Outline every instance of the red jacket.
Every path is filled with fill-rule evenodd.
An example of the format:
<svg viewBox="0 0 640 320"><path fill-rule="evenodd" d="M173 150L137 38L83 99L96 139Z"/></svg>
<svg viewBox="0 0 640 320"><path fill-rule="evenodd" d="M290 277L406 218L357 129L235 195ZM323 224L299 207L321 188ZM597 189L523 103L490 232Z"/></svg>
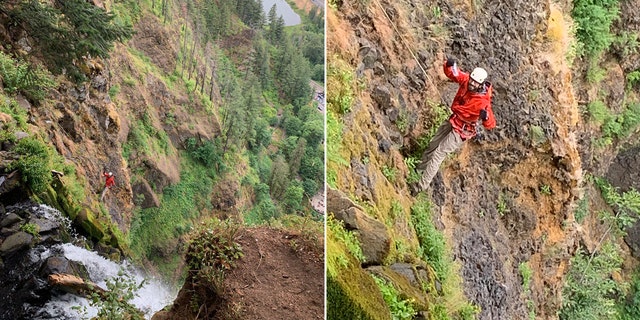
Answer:
<svg viewBox="0 0 640 320"><path fill-rule="evenodd" d="M106 178L105 185L105 187L109 188L115 185L115 179L113 175L109 176L107 172L103 172L103 176L107 177Z"/></svg>
<svg viewBox="0 0 640 320"><path fill-rule="evenodd" d="M482 122L483 126L489 130L495 128L496 122L491 105L492 87L490 83L485 82L483 92L477 92L468 91L469 74L459 70L456 65L447 68L445 60L444 67L444 72L447 77L459 84L459 88L451 106L453 113L449 120L454 130L465 140L476 135L476 124L479 119L481 110L484 109L487 113L487 119Z"/></svg>

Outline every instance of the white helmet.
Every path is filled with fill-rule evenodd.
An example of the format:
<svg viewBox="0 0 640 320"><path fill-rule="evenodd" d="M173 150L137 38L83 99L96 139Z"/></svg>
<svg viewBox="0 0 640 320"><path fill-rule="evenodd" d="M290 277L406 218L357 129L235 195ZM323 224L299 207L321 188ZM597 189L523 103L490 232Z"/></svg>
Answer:
<svg viewBox="0 0 640 320"><path fill-rule="evenodd" d="M487 71L482 68L475 68L470 75L470 78L477 82L481 84L485 81L488 75Z"/></svg>
<svg viewBox="0 0 640 320"><path fill-rule="evenodd" d="M108 175L111 176L114 174L111 172L109 172Z"/></svg>

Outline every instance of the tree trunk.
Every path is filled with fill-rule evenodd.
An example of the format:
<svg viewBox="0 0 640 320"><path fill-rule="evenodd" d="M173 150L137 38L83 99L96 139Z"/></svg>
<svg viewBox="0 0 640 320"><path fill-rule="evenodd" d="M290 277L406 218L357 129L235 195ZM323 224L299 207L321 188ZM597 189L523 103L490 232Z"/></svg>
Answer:
<svg viewBox="0 0 640 320"><path fill-rule="evenodd" d="M102 297L104 297L106 292L105 290L99 287L94 283L85 281L85 280L74 275L68 274L50 274L48 277L49 284L53 286L60 287L65 291L78 295L87 297L91 295L91 293L96 293Z"/></svg>

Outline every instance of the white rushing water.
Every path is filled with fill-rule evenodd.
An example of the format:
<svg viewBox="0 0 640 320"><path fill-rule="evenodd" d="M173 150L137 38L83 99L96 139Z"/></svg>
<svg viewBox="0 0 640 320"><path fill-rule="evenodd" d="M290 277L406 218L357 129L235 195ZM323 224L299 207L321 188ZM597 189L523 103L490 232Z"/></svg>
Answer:
<svg viewBox="0 0 640 320"><path fill-rule="evenodd" d="M58 246L63 252L66 259L83 264L89 274L90 280L103 289L107 289L107 280L118 276L120 270L130 276L138 285L145 281L144 287L137 291L137 296L130 302L145 314L146 319L150 319L153 314L173 302L176 294L159 280L146 278L127 262L117 263L100 256L96 253L67 243ZM98 310L90 306L87 299L69 294L65 294L54 298L46 304L43 310L43 315L38 319L77 319L90 318L97 315ZM80 312L77 307L85 308L86 315ZM47 253L43 253L43 257L47 257Z"/></svg>
<svg viewBox="0 0 640 320"><path fill-rule="evenodd" d="M119 263L109 260L93 252L69 243L55 245L39 254L42 262L54 252L61 251L68 260L82 264L86 269L92 282L103 289L107 289L107 280L115 278L122 272L127 275L138 285L145 281L144 286L138 290L135 298L129 301L144 313L146 318L150 319L154 313L172 303L177 293L164 284L160 280L146 277L132 265L126 261ZM52 298L42 309L35 319L89 319L97 315L98 310L90 305L88 299L70 294L64 294ZM75 233L71 227L71 222L57 210L47 206L41 205L38 210L42 217L60 222L65 229L75 238Z"/></svg>

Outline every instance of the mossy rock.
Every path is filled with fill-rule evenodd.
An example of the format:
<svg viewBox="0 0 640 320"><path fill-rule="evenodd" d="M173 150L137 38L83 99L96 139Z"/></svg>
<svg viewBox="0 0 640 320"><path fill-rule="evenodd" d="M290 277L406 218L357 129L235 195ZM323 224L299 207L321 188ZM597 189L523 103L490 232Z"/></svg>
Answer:
<svg viewBox="0 0 640 320"><path fill-rule="evenodd" d="M428 310L429 304L427 293L422 288L434 287L434 284L428 276L420 277L418 269L422 269L425 276L428 272L423 265L417 266L404 263L394 264L397 265L403 265L404 271L414 273L409 278L398 270L394 270L393 267L383 266L377 266L366 269L367 271L379 277L384 279L393 284L394 288L399 292L400 298L411 301L414 308L420 311L423 310Z"/></svg>
<svg viewBox="0 0 640 320"><path fill-rule="evenodd" d="M327 310L327 319L331 320L346 319L379 320L384 320L391 319L391 314L379 288L372 277L364 270L360 267L360 263L348 253L343 244L337 242L331 237L327 244L327 262L328 266L327 279L327 303L330 307ZM339 256L346 258L348 261L347 267L339 266L336 257Z"/></svg>
<svg viewBox="0 0 640 320"><path fill-rule="evenodd" d="M91 211L85 208L80 211L77 216L74 220L91 238L97 241L102 241L105 235L105 232L100 222L96 219Z"/></svg>
<svg viewBox="0 0 640 320"><path fill-rule="evenodd" d="M43 199L45 203L50 204L60 211L66 214L71 220L75 220L78 214L82 209L70 196L68 190L60 179L56 177L53 180L50 188L48 188L46 195L47 199Z"/></svg>

